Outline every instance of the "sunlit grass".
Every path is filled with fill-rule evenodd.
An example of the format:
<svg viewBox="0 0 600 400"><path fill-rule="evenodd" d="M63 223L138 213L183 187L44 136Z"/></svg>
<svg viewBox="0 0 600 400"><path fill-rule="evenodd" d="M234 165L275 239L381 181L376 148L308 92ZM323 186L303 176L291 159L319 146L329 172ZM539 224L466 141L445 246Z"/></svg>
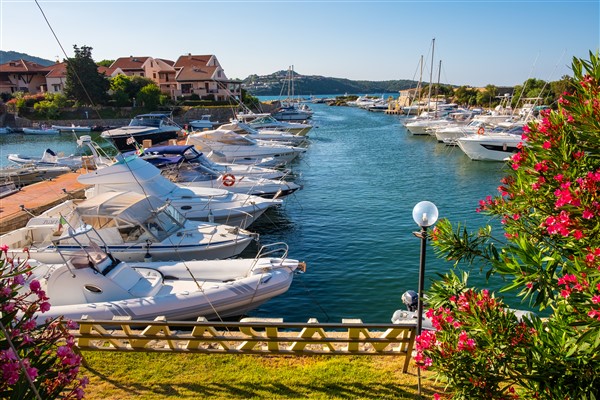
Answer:
<svg viewBox="0 0 600 400"><path fill-rule="evenodd" d="M371 356L270 356L136 353L114 353L87 351L83 353L87 367L81 372L91 380L86 390L86 398L107 400L116 399L280 399L299 398L322 399L417 399L417 377L415 368L410 368L408 373L402 374L403 357ZM431 398L436 389L432 381L425 378L423 382L423 398Z"/></svg>

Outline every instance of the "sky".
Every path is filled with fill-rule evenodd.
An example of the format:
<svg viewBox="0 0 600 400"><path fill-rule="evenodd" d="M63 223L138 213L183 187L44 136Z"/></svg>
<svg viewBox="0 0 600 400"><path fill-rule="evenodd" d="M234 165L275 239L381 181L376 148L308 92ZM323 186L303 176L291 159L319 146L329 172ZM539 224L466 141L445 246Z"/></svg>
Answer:
<svg viewBox="0 0 600 400"><path fill-rule="evenodd" d="M292 66L298 74L375 81L409 79L419 80L420 60L424 60L423 79L455 85L484 86L490 84L501 86L516 86L531 78L553 81L571 73L570 67L573 56L586 59L600 49L600 0L512 0L431 1L427 0L297 1L274 0L255 1L147 0L37 0L0 0L0 50L20 52L51 60L73 57L73 45L91 47L93 60L97 61L129 56L147 56L172 60L189 53L198 55L215 54L229 79L242 79L251 74L266 75Z"/></svg>

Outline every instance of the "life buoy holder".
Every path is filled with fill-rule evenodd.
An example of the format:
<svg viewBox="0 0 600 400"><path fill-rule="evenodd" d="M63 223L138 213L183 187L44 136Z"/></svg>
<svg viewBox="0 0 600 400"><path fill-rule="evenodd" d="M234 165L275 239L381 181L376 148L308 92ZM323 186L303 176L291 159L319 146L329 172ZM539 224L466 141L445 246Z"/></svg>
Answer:
<svg viewBox="0 0 600 400"><path fill-rule="evenodd" d="M234 185L236 180L233 174L226 174L224 175L223 176L223 185L229 187Z"/></svg>
<svg viewBox="0 0 600 400"><path fill-rule="evenodd" d="M482 135L484 134L485 130L483 126L480 126L477 131L477 134Z"/></svg>

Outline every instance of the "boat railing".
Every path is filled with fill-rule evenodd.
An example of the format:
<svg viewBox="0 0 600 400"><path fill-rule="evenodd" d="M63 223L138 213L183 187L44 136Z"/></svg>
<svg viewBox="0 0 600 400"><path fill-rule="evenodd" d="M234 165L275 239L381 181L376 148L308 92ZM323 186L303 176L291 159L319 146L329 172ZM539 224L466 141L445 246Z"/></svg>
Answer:
<svg viewBox="0 0 600 400"><path fill-rule="evenodd" d="M287 244L283 242L276 242L268 244L262 245L254 259L254 260L249 270L251 270L254 268L261 258L272 257L281 259L282 264L285 259L287 259L289 248Z"/></svg>
<svg viewBox="0 0 600 400"><path fill-rule="evenodd" d="M116 316L111 320L93 320L84 315L80 320L75 320L79 328L72 332L78 350L133 352L156 352L217 354L292 355L299 356L322 355L336 356L361 355L381 356L388 355L405 357L402 371L406 374L411 359L416 331L416 324L364 323L359 319L342 319L340 323L321 323L315 318L311 318L306 322L283 322L283 318L243 318L238 322L208 321L203 316L194 321L167 321L165 317L157 317L153 320L132 320L130 316Z"/></svg>

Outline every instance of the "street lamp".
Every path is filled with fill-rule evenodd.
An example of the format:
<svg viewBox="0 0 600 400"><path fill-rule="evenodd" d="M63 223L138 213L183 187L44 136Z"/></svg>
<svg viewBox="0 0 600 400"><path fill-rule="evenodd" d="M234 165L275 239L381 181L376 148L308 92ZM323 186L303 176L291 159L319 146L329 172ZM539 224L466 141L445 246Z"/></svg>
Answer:
<svg viewBox="0 0 600 400"><path fill-rule="evenodd" d="M414 232L414 235L421 238L420 267L419 270L418 295L417 322L417 335L420 335L422 330L423 308L424 277L425 269L426 244L427 238L427 228L435 223L438 218L438 209L432 202L426 201L420 201L413 209L413 219L421 228L421 232ZM418 376L418 395L421 396L421 374L420 368L417 368Z"/></svg>
<svg viewBox="0 0 600 400"><path fill-rule="evenodd" d="M421 228L421 232L416 232L413 234L421 239L420 266L419 271L418 294L417 323L417 335L421 335L422 326L423 304L424 280L427 233L427 228L435 223L438 218L438 209L432 202L426 201L420 201L413 209L413 219Z"/></svg>

